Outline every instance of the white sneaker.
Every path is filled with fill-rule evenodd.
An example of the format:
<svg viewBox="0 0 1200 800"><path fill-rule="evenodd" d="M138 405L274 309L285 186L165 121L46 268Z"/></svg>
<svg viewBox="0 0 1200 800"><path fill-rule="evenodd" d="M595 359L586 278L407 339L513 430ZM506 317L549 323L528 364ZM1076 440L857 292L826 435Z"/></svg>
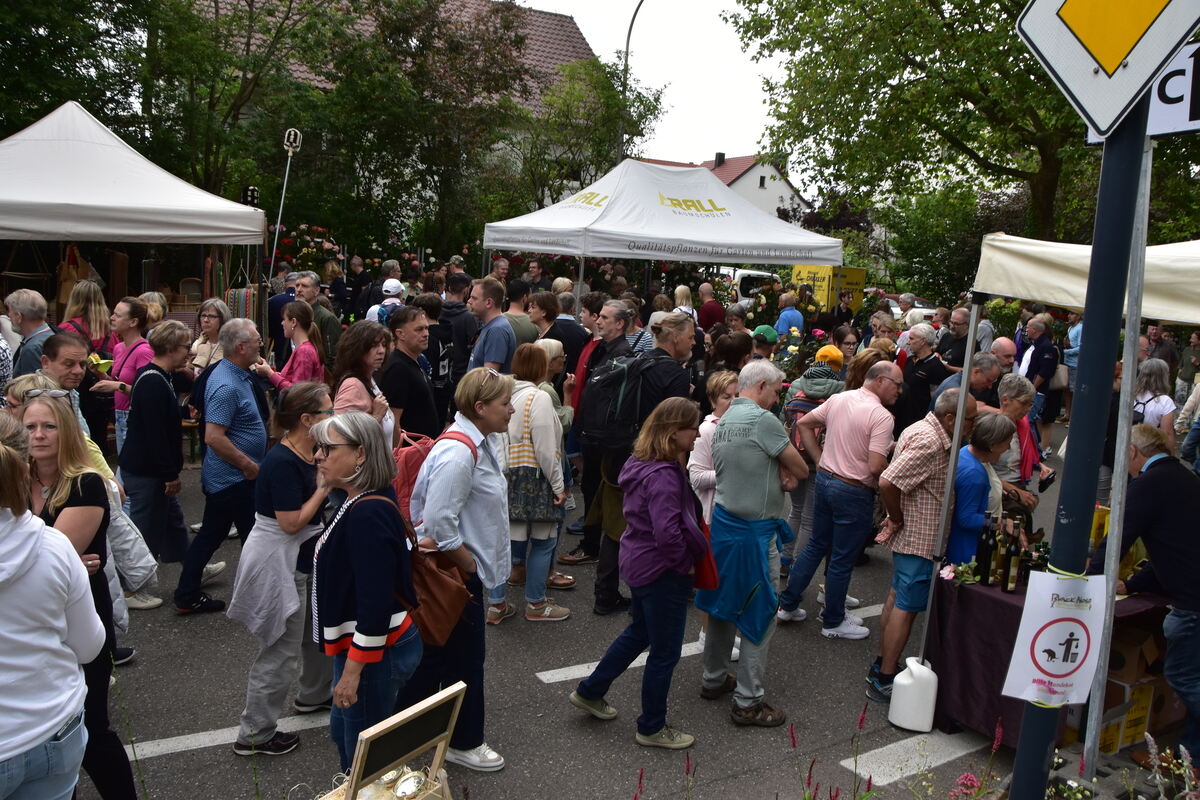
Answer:
<svg viewBox="0 0 1200 800"><path fill-rule="evenodd" d="M144 590L141 590L125 596L126 604L130 609L139 610L148 610L156 608L163 604L162 598L155 596Z"/></svg>
<svg viewBox="0 0 1200 800"><path fill-rule="evenodd" d="M201 586L209 585L217 576L225 570L226 566L226 561L219 561L209 563L204 567L202 575Z"/></svg>
<svg viewBox="0 0 1200 800"><path fill-rule="evenodd" d="M844 615L844 620L849 623L853 625L862 626L863 622L862 618L847 612Z"/></svg>
<svg viewBox="0 0 1200 800"><path fill-rule="evenodd" d="M855 609L861 607L862 603L860 599L854 597L847 594L845 598L844 607L848 609ZM825 605L825 594L824 587L822 584L819 590L817 599L819 604L823 606Z"/></svg>
<svg viewBox="0 0 1200 800"><path fill-rule="evenodd" d="M807 617L807 612L803 609L798 607L790 611L781 608L777 611L776 616L777 620L781 622L796 622L805 620Z"/></svg>
<svg viewBox="0 0 1200 800"><path fill-rule="evenodd" d="M202 522L198 522L190 525L189 528L193 533L199 533L202 526Z"/></svg>
<svg viewBox="0 0 1200 800"><path fill-rule="evenodd" d="M576 502L572 494L569 494L567 498L564 503L563 509L567 512L572 511L576 509Z"/></svg>
<svg viewBox="0 0 1200 800"><path fill-rule="evenodd" d="M485 743L468 750L448 748L445 757L445 761L477 771L488 772L501 770L505 765L504 758Z"/></svg>
<svg viewBox="0 0 1200 800"><path fill-rule="evenodd" d="M859 624L851 623L851 619L848 615L836 628L821 628L821 634L827 638L836 639L854 639L854 640L866 638L869 634L869 630L865 627Z"/></svg>

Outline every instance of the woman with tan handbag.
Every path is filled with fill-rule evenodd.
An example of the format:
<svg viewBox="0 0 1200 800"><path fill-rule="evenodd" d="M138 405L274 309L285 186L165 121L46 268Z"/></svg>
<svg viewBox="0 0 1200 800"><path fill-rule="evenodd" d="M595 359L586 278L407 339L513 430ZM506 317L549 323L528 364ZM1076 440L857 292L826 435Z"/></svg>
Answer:
<svg viewBox="0 0 1200 800"><path fill-rule="evenodd" d="M505 473L508 481L509 517L512 567L508 584L525 587L525 619L535 622L561 621L570 616L570 610L551 601L546 595L546 588L569 589L574 587L574 578L550 571L567 493L564 483L561 449L562 426L549 395L539 388L538 382L545 376L548 361L545 351L536 344L522 344L515 352L512 365L516 382L511 402L516 412L511 419L505 437ZM515 613L515 608L507 602L507 586L502 584L489 590L488 624L497 624Z"/></svg>

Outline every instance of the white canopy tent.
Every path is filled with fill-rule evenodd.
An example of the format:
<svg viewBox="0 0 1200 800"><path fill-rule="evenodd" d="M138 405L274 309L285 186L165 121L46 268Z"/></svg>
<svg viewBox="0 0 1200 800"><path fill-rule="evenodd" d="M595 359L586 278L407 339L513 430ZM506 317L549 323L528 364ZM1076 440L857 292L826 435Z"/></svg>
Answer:
<svg viewBox="0 0 1200 800"><path fill-rule="evenodd" d="M0 142L0 239L225 244L262 244L265 231L265 212L211 194L175 177L139 154L74 101L69 101L34 124Z"/></svg>
<svg viewBox="0 0 1200 800"><path fill-rule="evenodd" d="M711 263L842 265L842 241L810 232L765 213L725 185L706 168L668 167L628 158L602 178L576 194L545 209L485 226L484 246L488 248L611 258L642 258Z"/></svg>
<svg viewBox="0 0 1200 800"><path fill-rule="evenodd" d="M1082 310L1085 300L1091 253L1091 245L1056 243L995 233L984 236L979 267L973 288L977 291L1010 297L1031 299L1053 306ZM1200 240L1147 247L1142 308L1143 316L1171 323L1200 324Z"/></svg>

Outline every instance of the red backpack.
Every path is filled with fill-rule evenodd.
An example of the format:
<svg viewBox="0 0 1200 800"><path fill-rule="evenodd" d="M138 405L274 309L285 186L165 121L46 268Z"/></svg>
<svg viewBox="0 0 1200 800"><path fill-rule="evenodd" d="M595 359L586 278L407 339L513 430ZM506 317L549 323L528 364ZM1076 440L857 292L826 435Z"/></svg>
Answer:
<svg viewBox="0 0 1200 800"><path fill-rule="evenodd" d="M472 454L473 462L477 463L478 457L477 448L469 436L459 431L447 431L435 438L417 434L411 434L402 430L400 434L402 444L394 449L393 454L397 469L397 475L393 482L393 487L396 493L400 511L406 520L412 521L410 514L410 503L420 469L435 444L442 440L451 440L458 441L468 446Z"/></svg>

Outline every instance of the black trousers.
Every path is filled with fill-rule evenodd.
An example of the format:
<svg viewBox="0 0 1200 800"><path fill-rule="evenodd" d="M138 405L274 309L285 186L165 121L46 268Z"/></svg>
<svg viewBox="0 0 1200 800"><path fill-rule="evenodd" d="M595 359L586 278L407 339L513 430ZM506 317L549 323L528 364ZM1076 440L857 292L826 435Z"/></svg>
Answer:
<svg viewBox="0 0 1200 800"><path fill-rule="evenodd" d="M109 684L113 666L113 653L115 646L111 599L105 576L102 570L91 578L92 595L105 631L105 644L98 656L83 667L87 690L84 719L88 737L82 764L103 800L137 800L137 793L130 764L121 741L111 727L109 711Z"/></svg>

